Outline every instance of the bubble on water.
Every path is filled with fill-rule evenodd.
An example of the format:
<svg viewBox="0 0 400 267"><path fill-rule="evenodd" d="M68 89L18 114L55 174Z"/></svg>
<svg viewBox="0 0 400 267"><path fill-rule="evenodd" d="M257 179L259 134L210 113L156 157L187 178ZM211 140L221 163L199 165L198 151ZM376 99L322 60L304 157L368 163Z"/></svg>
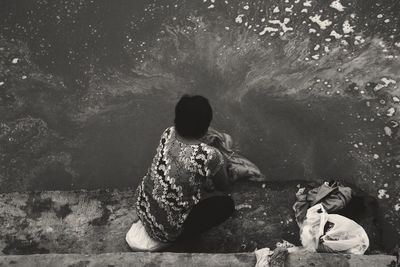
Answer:
<svg viewBox="0 0 400 267"><path fill-rule="evenodd" d="M19 58L15 58L11 61L12 63L13 64L17 64L19 60Z"/></svg>

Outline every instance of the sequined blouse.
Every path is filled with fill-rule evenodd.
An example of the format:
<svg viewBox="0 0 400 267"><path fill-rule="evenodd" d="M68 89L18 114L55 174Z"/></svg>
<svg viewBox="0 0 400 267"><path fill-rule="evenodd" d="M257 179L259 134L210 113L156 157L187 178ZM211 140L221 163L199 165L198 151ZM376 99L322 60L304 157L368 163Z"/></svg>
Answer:
<svg viewBox="0 0 400 267"><path fill-rule="evenodd" d="M223 156L217 149L203 143L195 144L187 144L180 141L176 138L175 127L169 127L163 133L155 155L151 165L136 191L136 211L147 232L153 239L164 242L170 242L176 240L183 230L183 223L194 205L200 201L204 183L206 179L215 175L223 164Z"/></svg>

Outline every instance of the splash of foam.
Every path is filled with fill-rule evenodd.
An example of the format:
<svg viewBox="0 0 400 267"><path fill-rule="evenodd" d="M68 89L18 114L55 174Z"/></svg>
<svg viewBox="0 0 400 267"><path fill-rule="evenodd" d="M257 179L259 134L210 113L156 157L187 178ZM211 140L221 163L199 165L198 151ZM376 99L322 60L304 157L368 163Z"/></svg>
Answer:
<svg viewBox="0 0 400 267"><path fill-rule="evenodd" d="M315 14L317 15L311 16L309 18L310 20L315 23L318 24L321 29L324 30L329 26L333 24L332 23L331 21L327 19L325 20L321 20L321 15Z"/></svg>
<svg viewBox="0 0 400 267"><path fill-rule="evenodd" d="M382 79L381 77L381 82L382 80L383 84L379 84L375 86L374 91L378 91L382 89L383 88L387 87L391 84L396 84L396 81L392 79L389 79L385 77L383 77Z"/></svg>
<svg viewBox="0 0 400 267"><path fill-rule="evenodd" d="M345 8L340 2L339 0L337 0L333 1L330 5L330 7L335 9L341 12L343 12Z"/></svg>
<svg viewBox="0 0 400 267"><path fill-rule="evenodd" d="M343 32L346 34L350 34L348 33L354 32L354 26L351 26L348 20L345 20L342 26Z"/></svg>
<svg viewBox="0 0 400 267"><path fill-rule="evenodd" d="M261 36L265 34L267 32L275 32L279 31L279 29L270 27L268 26L267 26L258 34Z"/></svg>
<svg viewBox="0 0 400 267"><path fill-rule="evenodd" d="M339 39L342 38L342 35L338 33L334 30L332 30L330 34L330 36L336 37L335 38L335 39Z"/></svg>
<svg viewBox="0 0 400 267"><path fill-rule="evenodd" d="M235 22L239 24L241 24L243 21L244 14L240 14L235 18Z"/></svg>

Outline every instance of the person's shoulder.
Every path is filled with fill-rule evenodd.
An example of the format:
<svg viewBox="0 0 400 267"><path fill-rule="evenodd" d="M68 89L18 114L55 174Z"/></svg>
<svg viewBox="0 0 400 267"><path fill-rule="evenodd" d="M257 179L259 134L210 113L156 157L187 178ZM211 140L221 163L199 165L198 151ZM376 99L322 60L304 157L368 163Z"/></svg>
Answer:
<svg viewBox="0 0 400 267"><path fill-rule="evenodd" d="M224 161L222 153L216 148L212 146L205 144L206 143L202 143L199 145L203 148L201 149L206 152L207 156L206 164L211 166L215 166L216 167L224 163L222 162Z"/></svg>
<svg viewBox="0 0 400 267"><path fill-rule="evenodd" d="M161 136L164 137L170 136L174 131L174 126L169 126L171 127L166 128L163 132Z"/></svg>
<svg viewBox="0 0 400 267"><path fill-rule="evenodd" d="M212 146L202 142L198 145L201 146L202 150L203 150L210 154L211 155L217 155L222 153L216 148Z"/></svg>

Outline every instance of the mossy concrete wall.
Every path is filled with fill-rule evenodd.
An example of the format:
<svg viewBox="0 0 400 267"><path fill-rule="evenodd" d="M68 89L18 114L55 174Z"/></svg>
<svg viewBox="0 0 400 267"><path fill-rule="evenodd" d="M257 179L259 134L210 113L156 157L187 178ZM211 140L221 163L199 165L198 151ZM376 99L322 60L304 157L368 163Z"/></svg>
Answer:
<svg viewBox="0 0 400 267"><path fill-rule="evenodd" d="M0 254L87 253L125 252L130 251L125 242L125 235L136 217L134 209L133 189L125 190L65 191L31 192L19 192L0 194ZM258 248L268 247L274 248L277 241L287 240L299 246L298 228L294 219L292 207L298 186L314 186L306 182L262 183L241 182L236 184L231 193L236 203L237 210L233 216L221 225L192 240L176 244L167 251L184 252L204 252L208 253L245 252L251 252ZM360 217L360 224L366 229L371 241L369 253L380 253L385 251L390 242L400 241L396 236L397 230L393 227L382 227L373 223L378 220L368 212ZM368 207L359 207L368 211Z"/></svg>
<svg viewBox="0 0 400 267"><path fill-rule="evenodd" d="M256 258L254 253L218 254L202 254L198 253L194 254L186 253L109 253L105 254L90 255L74 254L64 254L17 256L6 256L0 257L0 266L41 267L53 266L68 267L123 266L169 267L184 267L188 266L205 267L221 267L225 266L234 267L254 267L256 262ZM373 267L396 266L396 257L392 256L378 255L367 256L363 255L317 254L315 253L294 253L288 255L284 263L287 267L323 266L328 267Z"/></svg>

